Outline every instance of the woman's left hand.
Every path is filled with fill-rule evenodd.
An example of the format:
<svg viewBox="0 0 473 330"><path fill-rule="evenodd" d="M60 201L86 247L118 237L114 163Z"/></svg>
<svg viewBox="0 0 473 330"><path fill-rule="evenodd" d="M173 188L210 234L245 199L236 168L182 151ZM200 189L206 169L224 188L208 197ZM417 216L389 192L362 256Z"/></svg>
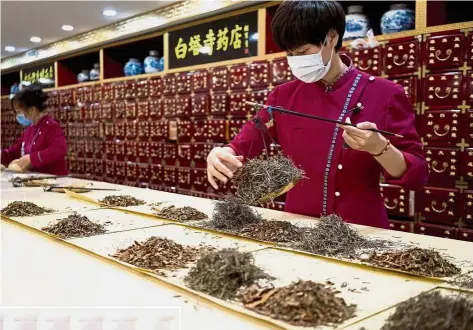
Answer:
<svg viewBox="0 0 473 330"><path fill-rule="evenodd" d="M368 152L373 155L379 154L385 148L387 141L380 133L366 130L366 129L371 128L377 129L376 123L367 122L363 122L356 125L357 127L342 125L338 126L344 129L343 136L344 140L351 148L355 150L364 151ZM346 118L346 123L351 123L350 118Z"/></svg>
<svg viewBox="0 0 473 330"><path fill-rule="evenodd" d="M14 163L20 167L23 172L24 172L30 169L31 168L31 164L30 155L26 155L12 162L13 163Z"/></svg>

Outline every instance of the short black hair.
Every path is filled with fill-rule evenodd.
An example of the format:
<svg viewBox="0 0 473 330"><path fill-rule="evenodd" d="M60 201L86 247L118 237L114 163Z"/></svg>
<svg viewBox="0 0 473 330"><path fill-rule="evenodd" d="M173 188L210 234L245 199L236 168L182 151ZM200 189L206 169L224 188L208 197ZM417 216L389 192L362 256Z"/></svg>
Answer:
<svg viewBox="0 0 473 330"><path fill-rule="evenodd" d="M17 93L14 96L11 101L12 107L14 109L15 104L19 104L25 108L36 107L41 111L46 110L46 102L49 97L43 90L41 86L37 85L29 85L31 86L24 87Z"/></svg>
<svg viewBox="0 0 473 330"><path fill-rule="evenodd" d="M345 14L343 8L338 2L325 0L315 1L300 1L294 0L290 1L286 0L278 8L272 21L272 32L274 41L279 47L285 51L292 51L306 44L321 45L330 30L334 30L339 34L339 38L335 50L339 51L342 45L342 40L345 30Z"/></svg>

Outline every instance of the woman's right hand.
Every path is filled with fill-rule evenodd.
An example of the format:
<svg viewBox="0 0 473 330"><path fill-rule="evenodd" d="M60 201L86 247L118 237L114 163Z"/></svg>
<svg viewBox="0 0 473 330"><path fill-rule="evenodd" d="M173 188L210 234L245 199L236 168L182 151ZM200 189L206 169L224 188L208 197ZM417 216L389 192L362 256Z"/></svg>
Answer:
<svg viewBox="0 0 473 330"><path fill-rule="evenodd" d="M209 183L216 189L218 188L215 178L224 183L228 183L228 179L232 178L234 173L242 166L243 156L237 156L232 148L228 147L215 147L209 154L207 158L207 174Z"/></svg>

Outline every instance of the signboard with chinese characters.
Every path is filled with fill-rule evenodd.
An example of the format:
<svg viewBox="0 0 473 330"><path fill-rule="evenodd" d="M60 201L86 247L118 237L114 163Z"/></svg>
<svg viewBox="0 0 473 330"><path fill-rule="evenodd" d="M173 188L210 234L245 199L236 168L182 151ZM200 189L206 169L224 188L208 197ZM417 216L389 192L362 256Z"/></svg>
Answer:
<svg viewBox="0 0 473 330"><path fill-rule="evenodd" d="M257 25L258 17L257 12L252 12L240 15L195 26L180 30L174 31L169 34L169 69L235 59L253 56L257 56L257 44L258 40Z"/></svg>
<svg viewBox="0 0 473 330"><path fill-rule="evenodd" d="M48 63L50 64L45 64L31 68L23 69L22 72L22 81L27 82L33 84L40 84L46 87L54 87L55 83L55 78L54 63Z"/></svg>

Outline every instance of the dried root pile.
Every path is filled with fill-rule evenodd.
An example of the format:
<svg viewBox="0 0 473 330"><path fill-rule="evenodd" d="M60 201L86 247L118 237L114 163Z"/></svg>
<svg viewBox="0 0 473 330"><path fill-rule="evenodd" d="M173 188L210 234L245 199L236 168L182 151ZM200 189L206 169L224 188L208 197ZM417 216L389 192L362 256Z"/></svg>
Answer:
<svg viewBox="0 0 473 330"><path fill-rule="evenodd" d="M355 315L356 305L348 305L343 298L336 295L340 293L328 285L317 283L310 281L299 281L288 286L277 288L265 288L261 289L254 285L241 292L240 297L247 308L266 316L276 319L281 320L296 326L311 327L317 327L323 325L334 325L342 323Z"/></svg>
<svg viewBox="0 0 473 330"><path fill-rule="evenodd" d="M251 238L263 241L279 243L289 243L300 240L301 236L302 236L304 231L300 228L286 221L260 221L248 225L237 231L237 234L242 236Z"/></svg>
<svg viewBox="0 0 473 330"><path fill-rule="evenodd" d="M461 296L445 296L437 291L430 292L423 293L417 297L412 298L403 303L398 306L393 314L389 316L382 330L473 330L473 301Z"/></svg>
<svg viewBox="0 0 473 330"><path fill-rule="evenodd" d="M335 257L356 258L359 250L373 248L373 249L386 247L387 242L378 240L369 240L360 235L356 230L337 215L333 214L321 218L316 227L306 231L301 240L294 244L294 248L321 255Z"/></svg>
<svg viewBox="0 0 473 330"><path fill-rule="evenodd" d="M418 248L412 248L404 251L395 252L373 253L367 261L372 264L381 267L400 270L423 276L438 277L449 277L460 273L460 268L444 258L437 251Z"/></svg>
<svg viewBox="0 0 473 330"><path fill-rule="evenodd" d="M237 191L235 195L239 198L246 204L253 205L257 204L260 199L277 191L289 184L297 180L304 178L305 174L303 170L296 167L292 160L279 153L278 155L269 157L265 159L255 158L247 161L244 165L241 170L236 173L236 181Z"/></svg>
<svg viewBox="0 0 473 330"><path fill-rule="evenodd" d="M142 200L136 199L137 198L127 195L113 195L105 197L102 201L101 199L100 202L111 206L120 207L125 207L143 205L146 203Z"/></svg>
<svg viewBox="0 0 473 330"><path fill-rule="evenodd" d="M175 220L182 222L203 220L208 218L205 213L201 212L194 208L185 206L186 207L176 207L172 205L159 210L155 209L155 210L159 211L155 214L166 219L170 219Z"/></svg>
<svg viewBox="0 0 473 330"><path fill-rule="evenodd" d="M168 239L155 237L154 236L141 243L135 241L134 244L124 249L119 250L111 256L119 260L141 268L149 269L159 275L165 276L164 270L168 270L172 271L180 268L184 268L190 263L196 260L201 252L206 251L210 248L206 247L201 249L182 245Z"/></svg>
<svg viewBox="0 0 473 330"><path fill-rule="evenodd" d="M30 202L14 201L8 205L0 211L2 215L9 217L15 217L36 216L54 212L54 210L38 206L35 204Z"/></svg>
<svg viewBox="0 0 473 330"><path fill-rule="evenodd" d="M65 218L62 219L58 222L42 228L42 230L51 233L60 237L64 239L81 237L85 237L97 235L105 233L106 231L103 225L92 222L86 217L75 213Z"/></svg>
<svg viewBox="0 0 473 330"><path fill-rule="evenodd" d="M185 279L187 285L192 289L203 292L221 299L230 299L234 298L239 288L243 286L249 286L259 279L270 278L259 267L255 266L253 256L249 253L244 253L240 252L235 249L225 249L218 251L213 251L205 254L197 261L196 266L191 269L188 275Z"/></svg>

